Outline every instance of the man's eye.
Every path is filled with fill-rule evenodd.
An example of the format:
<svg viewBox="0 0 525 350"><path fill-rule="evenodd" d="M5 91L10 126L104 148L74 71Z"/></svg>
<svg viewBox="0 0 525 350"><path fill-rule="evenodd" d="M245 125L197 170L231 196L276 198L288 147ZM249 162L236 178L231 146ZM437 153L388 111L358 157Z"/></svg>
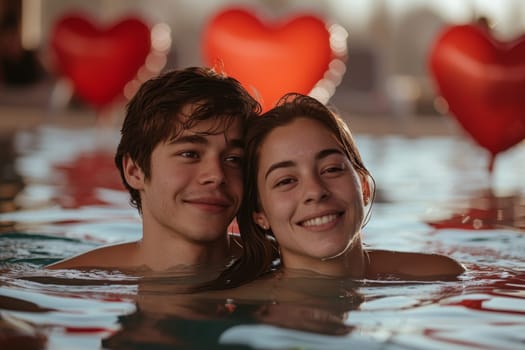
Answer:
<svg viewBox="0 0 525 350"><path fill-rule="evenodd" d="M243 156L233 155L225 158L225 162L231 165L236 166L242 166L243 162Z"/></svg>
<svg viewBox="0 0 525 350"><path fill-rule="evenodd" d="M181 152L177 155L184 157L184 158L197 159L199 156L197 152L193 151L183 151L185 152Z"/></svg>

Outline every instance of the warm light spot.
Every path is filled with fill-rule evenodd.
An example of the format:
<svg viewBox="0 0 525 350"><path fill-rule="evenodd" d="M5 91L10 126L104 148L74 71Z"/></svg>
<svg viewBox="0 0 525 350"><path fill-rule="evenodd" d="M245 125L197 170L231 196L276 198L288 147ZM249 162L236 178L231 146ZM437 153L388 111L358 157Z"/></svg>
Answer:
<svg viewBox="0 0 525 350"><path fill-rule="evenodd" d="M21 40L23 48L27 50L37 49L40 45L41 39L41 19L42 7L41 0L23 0L22 3L21 26Z"/></svg>
<svg viewBox="0 0 525 350"><path fill-rule="evenodd" d="M345 28L337 24L333 24L329 27L330 39L330 46L333 52L337 55L342 55L346 54L347 50L347 43L348 33Z"/></svg>
<svg viewBox="0 0 525 350"><path fill-rule="evenodd" d="M126 84L124 88L124 92L123 92L126 99L130 100L135 94L138 90L141 84L141 82L136 79L134 79Z"/></svg>
<svg viewBox="0 0 525 350"><path fill-rule="evenodd" d="M152 49L163 52L169 51L172 42L171 35L171 29L168 24L164 23L159 23L154 25L151 31L151 35Z"/></svg>
<svg viewBox="0 0 525 350"><path fill-rule="evenodd" d="M439 96L435 98L433 102L434 107L436 110L437 111L442 114L447 114L449 110L449 106L447 102L443 97Z"/></svg>
<svg viewBox="0 0 525 350"><path fill-rule="evenodd" d="M166 55L162 53L152 52L147 56L145 64L145 65L149 71L153 72L157 72L163 69L167 62L167 60Z"/></svg>

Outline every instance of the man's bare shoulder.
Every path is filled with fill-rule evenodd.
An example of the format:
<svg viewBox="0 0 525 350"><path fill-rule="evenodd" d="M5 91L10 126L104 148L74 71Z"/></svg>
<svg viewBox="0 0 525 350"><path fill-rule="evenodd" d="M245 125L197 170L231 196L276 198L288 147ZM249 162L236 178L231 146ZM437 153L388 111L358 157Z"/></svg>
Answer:
<svg viewBox="0 0 525 350"><path fill-rule="evenodd" d="M447 256L439 254L435 254L381 250L369 250L368 252L370 259L368 274L374 276L396 275L403 278L410 278L426 280L454 278L465 272L465 268L457 261Z"/></svg>
<svg viewBox="0 0 525 350"><path fill-rule="evenodd" d="M122 243L100 247L73 257L62 260L46 266L45 268L52 269L62 269L85 268L93 267L96 268L128 268L135 267L134 264L135 260L133 257L136 250L137 242L125 242L127 243Z"/></svg>

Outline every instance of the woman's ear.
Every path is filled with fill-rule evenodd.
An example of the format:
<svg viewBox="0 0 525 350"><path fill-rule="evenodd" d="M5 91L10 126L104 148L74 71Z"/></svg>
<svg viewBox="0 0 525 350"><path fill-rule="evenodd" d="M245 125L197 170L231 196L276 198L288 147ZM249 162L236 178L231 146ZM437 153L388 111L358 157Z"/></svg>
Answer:
<svg viewBox="0 0 525 350"><path fill-rule="evenodd" d="M142 170L135 162L130 156L131 155L127 154L122 159L124 175L127 183L131 187L137 190L143 189L145 180L144 174Z"/></svg>
<svg viewBox="0 0 525 350"><path fill-rule="evenodd" d="M257 225L261 227L264 230L269 230L270 228L269 222L268 221L264 213L260 212L254 212L252 215L253 219Z"/></svg>
<svg viewBox="0 0 525 350"><path fill-rule="evenodd" d="M370 176L365 174L360 174L361 186L362 190L363 200L365 206L369 205L372 199L372 186Z"/></svg>

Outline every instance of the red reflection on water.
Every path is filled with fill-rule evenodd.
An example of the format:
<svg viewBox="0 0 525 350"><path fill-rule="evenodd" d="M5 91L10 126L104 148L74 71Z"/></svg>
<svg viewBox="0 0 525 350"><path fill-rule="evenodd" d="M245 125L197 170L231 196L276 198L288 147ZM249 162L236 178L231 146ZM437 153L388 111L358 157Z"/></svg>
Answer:
<svg viewBox="0 0 525 350"><path fill-rule="evenodd" d="M62 183L62 191L58 196L57 201L65 208L78 208L83 206L96 205L103 205L108 203L97 195L97 189L103 188L126 191L114 162L114 154L106 151L96 150L92 152L80 153L72 162L57 164L53 167L64 176L64 183Z"/></svg>
<svg viewBox="0 0 525 350"><path fill-rule="evenodd" d="M462 306L471 309L488 312L507 313L514 314L525 315L525 312L523 311L507 310L499 308L492 308L484 306L493 299L492 298L474 299L469 299L467 298L455 303L445 304L451 306L455 305Z"/></svg>
<svg viewBox="0 0 525 350"><path fill-rule="evenodd" d="M525 199L519 195L501 196L496 196L489 190L485 190L470 199L467 207L459 210L448 218L434 221L427 221L428 224L437 229L463 229L467 230L494 229L508 228L515 229L525 229Z"/></svg>
<svg viewBox="0 0 525 350"><path fill-rule="evenodd" d="M516 310L512 304L512 300L525 299L525 273L510 272L506 272L507 276L503 276L501 271L494 271L494 273L484 274L483 279L487 283L477 286L468 286L465 290L461 300L442 303L442 305L455 306L461 306L470 309L482 311L514 314L525 315L525 310ZM489 303L496 298L507 301L508 309L501 305L495 307Z"/></svg>
<svg viewBox="0 0 525 350"><path fill-rule="evenodd" d="M114 331L110 329L102 327L65 327L64 330L68 333L107 333L111 334L115 332Z"/></svg>
<svg viewBox="0 0 525 350"><path fill-rule="evenodd" d="M476 313L476 318L480 321L479 326L494 329L503 329L507 327L523 327L523 316L525 312L523 308L523 301L525 297L525 274L521 273L512 276L502 277L501 273L496 273L482 277L487 283L474 287L470 286L465 289L463 295L456 297L452 296L453 300L439 302L440 307L461 307ZM488 344L487 339L470 337L460 327L456 330L436 327L428 327L423 330L425 338L449 345L456 345L479 349L505 348L501 346L494 346L502 340L512 342L516 341L516 334L508 335L502 334L500 339L494 339L494 344ZM495 318L483 315L478 312L493 314ZM509 315L508 318L500 318L504 315ZM476 323L471 325L475 327Z"/></svg>

